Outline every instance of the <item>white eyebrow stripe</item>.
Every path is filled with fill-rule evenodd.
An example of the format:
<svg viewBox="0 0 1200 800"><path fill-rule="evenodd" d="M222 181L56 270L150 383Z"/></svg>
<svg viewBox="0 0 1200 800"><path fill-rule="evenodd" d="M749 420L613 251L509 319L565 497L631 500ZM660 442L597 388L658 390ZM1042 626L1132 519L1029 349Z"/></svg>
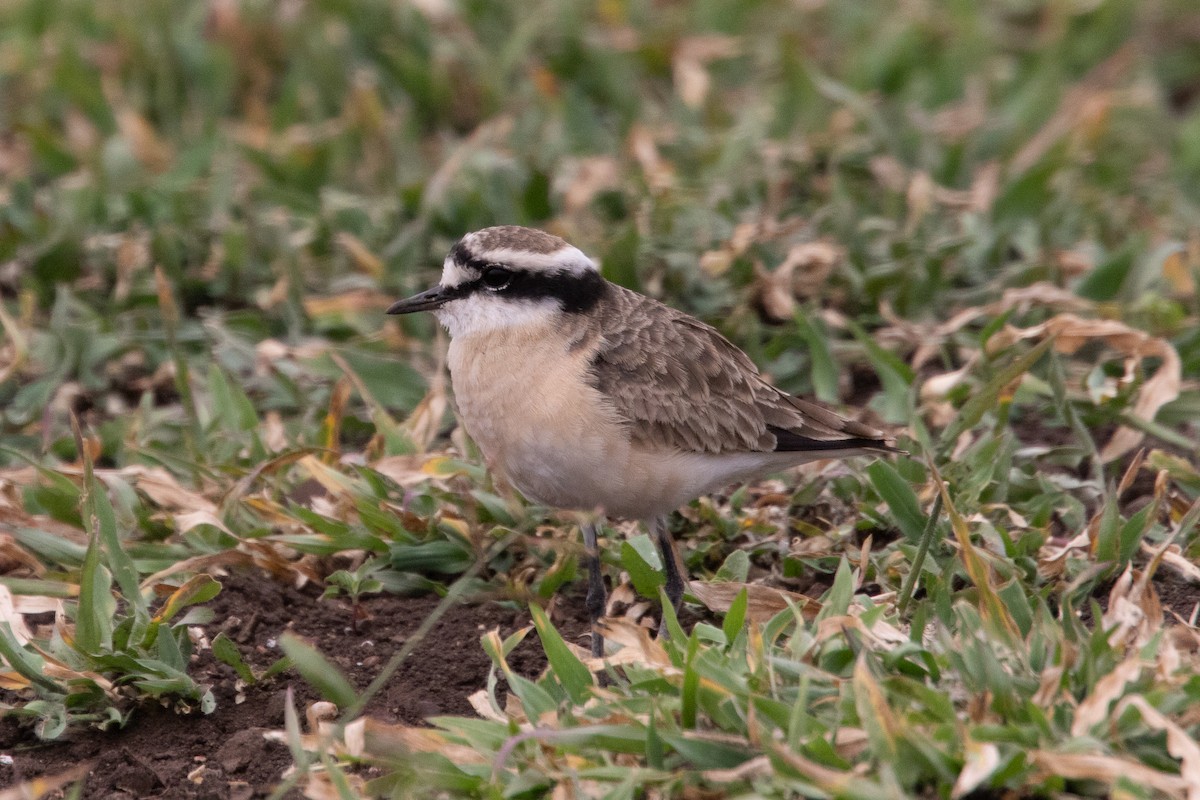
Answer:
<svg viewBox="0 0 1200 800"><path fill-rule="evenodd" d="M534 253L527 250L508 248L497 248L471 253L474 259L508 265L516 269L526 269L532 271L567 271L577 274L581 274L589 270L598 271L598 265L575 246L568 246L550 253Z"/></svg>

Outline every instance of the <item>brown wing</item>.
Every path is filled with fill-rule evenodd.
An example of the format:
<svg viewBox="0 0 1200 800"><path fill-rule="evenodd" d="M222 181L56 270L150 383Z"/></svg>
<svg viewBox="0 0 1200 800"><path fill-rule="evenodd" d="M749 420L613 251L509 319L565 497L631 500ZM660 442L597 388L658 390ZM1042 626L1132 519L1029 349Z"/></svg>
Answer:
<svg viewBox="0 0 1200 800"><path fill-rule="evenodd" d="M591 366L594 385L613 401L617 411L629 421L634 441L645 445L703 452L845 450L858 448L889 449L880 433L809 402L784 394L764 381L752 361L712 327L656 301L613 285L607 301L599 310L600 341Z"/></svg>

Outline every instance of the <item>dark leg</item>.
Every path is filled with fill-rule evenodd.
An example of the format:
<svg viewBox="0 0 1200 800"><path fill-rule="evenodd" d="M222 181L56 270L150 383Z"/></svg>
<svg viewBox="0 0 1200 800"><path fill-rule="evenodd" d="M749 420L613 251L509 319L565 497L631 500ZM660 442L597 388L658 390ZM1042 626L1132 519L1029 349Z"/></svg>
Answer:
<svg viewBox="0 0 1200 800"><path fill-rule="evenodd" d="M597 523L586 523L581 526L584 544L586 550L585 561L588 573L588 590L585 602L592 628L591 650L593 657L602 657L604 652L604 640L595 625L604 614L606 607L607 593L600 569L600 560L598 546Z"/></svg>
<svg viewBox="0 0 1200 800"><path fill-rule="evenodd" d="M665 591L676 614L680 609L685 588L681 560L677 545L668 529L666 516L661 516L654 519L649 526L653 532L659 548L663 561L666 580ZM660 622L659 634L665 638L667 631L664 625Z"/></svg>

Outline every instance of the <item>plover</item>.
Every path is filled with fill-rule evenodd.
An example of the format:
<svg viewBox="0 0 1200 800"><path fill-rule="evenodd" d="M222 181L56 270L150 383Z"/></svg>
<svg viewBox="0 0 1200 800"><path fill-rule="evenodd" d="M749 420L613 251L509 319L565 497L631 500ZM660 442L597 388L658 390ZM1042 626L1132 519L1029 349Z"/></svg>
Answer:
<svg viewBox="0 0 1200 800"><path fill-rule="evenodd" d="M685 588L679 552L667 528L667 514L697 497L735 483L813 460L894 451L883 432L775 388L765 380L749 357L712 327L687 314L603 279L594 261L560 237L525 227L499 226L467 234L449 251L439 285L390 306L389 315L431 310L450 335L448 361L459 418L489 463L530 499L547 506L598 512L582 525L588 575L587 609L593 624L592 653L599 658L604 644L594 624L604 613L606 599L597 546L598 522L602 515L645 521L663 557L666 595L677 610Z"/></svg>

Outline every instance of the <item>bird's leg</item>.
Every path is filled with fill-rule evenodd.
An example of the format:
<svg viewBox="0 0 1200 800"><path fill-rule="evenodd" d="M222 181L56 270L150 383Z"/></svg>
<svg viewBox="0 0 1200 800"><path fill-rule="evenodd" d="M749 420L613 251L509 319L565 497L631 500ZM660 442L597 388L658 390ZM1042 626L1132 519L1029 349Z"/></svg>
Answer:
<svg viewBox="0 0 1200 800"><path fill-rule="evenodd" d="M598 546L598 525L593 521L581 525L585 551L585 560L588 573L588 588L585 603L591 625L591 650L593 657L600 658L604 652L604 639L597 629L597 623L604 614L606 608L607 594L600 568L600 556Z"/></svg>
<svg viewBox="0 0 1200 800"><path fill-rule="evenodd" d="M681 559L677 544L669 532L667 521L667 517L663 515L655 518L650 525L662 556L666 580L665 591L674 611L678 614L685 588ZM659 625L659 635L664 638L668 635L664 616Z"/></svg>

